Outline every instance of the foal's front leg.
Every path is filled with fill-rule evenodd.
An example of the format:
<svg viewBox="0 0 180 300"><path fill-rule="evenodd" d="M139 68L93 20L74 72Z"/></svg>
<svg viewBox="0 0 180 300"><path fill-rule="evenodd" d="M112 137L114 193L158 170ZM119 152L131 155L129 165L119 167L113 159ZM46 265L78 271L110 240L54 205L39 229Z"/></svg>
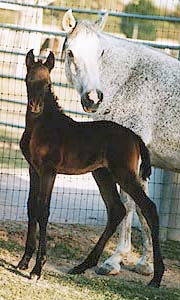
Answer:
<svg viewBox="0 0 180 300"><path fill-rule="evenodd" d="M36 260L35 266L34 267L30 274L30 278L35 278L39 279L41 275L42 268L46 261L47 260L46 255L46 229L48 221L48 219L50 211L50 202L52 190L54 183L56 175L56 172L50 168L46 167L42 167L44 168L41 170L40 179L40 191L38 199L37 210L37 220L39 224L40 237L39 238L39 245Z"/></svg>
<svg viewBox="0 0 180 300"><path fill-rule="evenodd" d="M26 241L25 252L22 258L18 264L17 268L20 269L24 270L28 268L28 265L31 258L36 248L36 231L37 223L36 214L36 210L37 200L39 192L39 177L37 173L34 169L34 168L30 166L29 170L30 180L30 187L29 191L28 204L27 203L28 209L28 230L27 237Z"/></svg>

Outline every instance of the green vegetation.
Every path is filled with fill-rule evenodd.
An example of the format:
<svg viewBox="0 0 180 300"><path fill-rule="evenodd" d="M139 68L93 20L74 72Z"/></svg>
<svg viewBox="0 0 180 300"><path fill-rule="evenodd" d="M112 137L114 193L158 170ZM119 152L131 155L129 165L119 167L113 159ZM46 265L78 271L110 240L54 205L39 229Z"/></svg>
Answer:
<svg viewBox="0 0 180 300"><path fill-rule="evenodd" d="M13 131L8 131L4 129L1 129L0 132L0 164L1 168L26 168L28 167L27 163L24 158L19 147L20 135Z"/></svg>
<svg viewBox="0 0 180 300"><path fill-rule="evenodd" d="M20 150L8 149L2 150L4 149L0 149L0 164L1 168L27 168L28 166L25 160L22 155L21 151Z"/></svg>
<svg viewBox="0 0 180 300"><path fill-rule="evenodd" d="M0 23L5 23L12 24L16 23L16 22L18 19L19 15L17 11L6 10L4 9L0 9Z"/></svg>
<svg viewBox="0 0 180 300"><path fill-rule="evenodd" d="M177 300L180 295L179 291L175 289L160 288L159 290L152 288L145 287L141 282L135 282L128 280L122 279L118 281L112 277L110 278L98 277L89 279L82 275L78 276L64 276L56 274L48 273L47 271L45 278L49 279L49 280L57 283L66 284L66 287L74 287L74 289L82 294L82 296L85 292L83 299L112 300L110 299L117 300L161 300L159 299L167 300L171 299L172 300ZM66 299L71 299L70 297ZM86 299L85 293L87 296Z"/></svg>
<svg viewBox="0 0 180 300"><path fill-rule="evenodd" d="M105 29L105 31L119 34L124 33L128 37L132 37L133 31L134 29L138 31L137 39L150 40L156 40L156 38L169 39L173 39L178 41L179 35L180 25L175 22L167 22L147 20L143 20L132 18L122 18L109 16ZM133 0L126 5L120 1L114 1L110 0L106 1L80 1L77 6L77 2L73 1L56 0L52 5L66 7L91 9L104 10L121 12L122 11L131 13L151 15L170 16L177 15L178 17L179 13L178 6L174 12L169 10L164 6L156 7L152 0ZM62 31L62 26L61 21L63 17L64 12L53 10L55 11L51 11L47 9L44 9L43 23L50 25L56 24ZM89 19L96 20L99 16L90 14L80 13L73 13L77 19Z"/></svg>
<svg viewBox="0 0 180 300"><path fill-rule="evenodd" d="M122 18L121 29L124 34L129 38L136 38L144 40L155 40L156 38L156 27L154 23L155 22L145 20L137 19L136 19L132 17L124 17L126 18ZM138 0L140 1L135 1L131 2L125 6L123 11L127 13L141 14L144 15L157 15L157 9L154 5L150 0Z"/></svg>
<svg viewBox="0 0 180 300"><path fill-rule="evenodd" d="M55 244L55 245L50 251L49 256L51 256L58 259L63 258L69 259L71 260L76 259L76 260L80 258L80 255L82 255L82 253L80 253L80 251L79 247L75 246L72 247L69 243L68 245L68 240L65 244L61 242Z"/></svg>

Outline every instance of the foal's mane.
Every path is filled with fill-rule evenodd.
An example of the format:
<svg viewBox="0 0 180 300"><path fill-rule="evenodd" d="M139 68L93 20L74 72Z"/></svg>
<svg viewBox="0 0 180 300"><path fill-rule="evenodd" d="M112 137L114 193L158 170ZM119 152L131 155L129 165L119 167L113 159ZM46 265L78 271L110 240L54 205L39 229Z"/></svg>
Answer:
<svg viewBox="0 0 180 300"><path fill-rule="evenodd" d="M54 98L52 99L53 101L53 103L55 107L58 111L59 112L62 114L65 114L63 108L59 105L58 100L59 100L57 96L55 95L53 90L52 89L52 84L51 84L48 91L48 97Z"/></svg>

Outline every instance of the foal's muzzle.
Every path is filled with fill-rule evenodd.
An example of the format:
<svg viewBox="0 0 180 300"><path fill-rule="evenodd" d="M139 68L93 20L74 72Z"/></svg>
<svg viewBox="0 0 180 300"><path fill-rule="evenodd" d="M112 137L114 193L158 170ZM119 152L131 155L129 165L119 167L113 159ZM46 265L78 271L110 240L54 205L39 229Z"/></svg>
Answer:
<svg viewBox="0 0 180 300"><path fill-rule="evenodd" d="M38 116L42 114L43 110L43 106L39 103L35 103L32 101L31 100L29 104L31 112L34 116L38 117L36 116Z"/></svg>
<svg viewBox="0 0 180 300"><path fill-rule="evenodd" d="M95 92L96 99L93 99L92 94L92 92L87 92L81 95L81 103L83 108L85 112L89 112L92 113L96 112L99 106L102 102L103 98L103 93L99 90L97 89Z"/></svg>

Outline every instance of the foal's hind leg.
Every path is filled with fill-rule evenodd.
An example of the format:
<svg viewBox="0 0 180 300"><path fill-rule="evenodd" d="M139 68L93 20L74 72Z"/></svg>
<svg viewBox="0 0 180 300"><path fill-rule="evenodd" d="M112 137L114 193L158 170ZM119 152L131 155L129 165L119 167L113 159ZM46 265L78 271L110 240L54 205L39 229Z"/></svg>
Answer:
<svg viewBox="0 0 180 300"><path fill-rule="evenodd" d="M97 274L108 275L120 273L119 272L121 268L121 265L120 265L124 255L131 251L131 228L132 224L133 212L135 209L135 204L131 197L121 189L121 195L120 193L121 200L125 206L126 210L126 215L121 223L119 227L119 238L117 247L113 255L108 258L100 267ZM136 210L141 224L142 237L143 241L143 254L142 256L134 267L132 271L145 275L149 275L153 273L152 265L150 261L152 258L152 242L150 229L138 206L136 206Z"/></svg>
<svg viewBox="0 0 180 300"><path fill-rule="evenodd" d="M93 249L84 261L84 262L69 271L69 273L73 274L85 272L84 271L89 268L97 265L100 256L104 248L106 243L113 234L121 221L124 217L126 213L125 206L121 203L120 199L115 182L114 182L111 174L106 168L102 168L93 172L93 176L99 188L102 197L105 203L107 210L108 221L105 229L94 248Z"/></svg>
<svg viewBox="0 0 180 300"><path fill-rule="evenodd" d="M112 256L111 256L106 260L104 262L97 271L98 274L105 275L115 275L119 273L121 268L121 263L123 259L124 255L126 255L131 249L131 228L132 222L133 212L135 208L135 204L131 197L121 189L120 198L126 209L126 215L119 226L119 238L117 247L114 252Z"/></svg>
<svg viewBox="0 0 180 300"><path fill-rule="evenodd" d="M135 174L123 172L126 174L122 174L119 179L119 183L122 187L134 200L137 205L138 205L150 228L153 246L153 254L154 274L153 278L151 281L149 285L159 287L164 271L164 266L160 250L159 235L159 220L156 208L156 206L148 197L145 193L139 182L138 182L136 177Z"/></svg>
<svg viewBox="0 0 180 300"><path fill-rule="evenodd" d="M28 268L28 265L31 258L36 248L36 229L37 225L36 214L36 210L37 200L39 192L39 177L37 173L32 167L29 168L30 182L30 186L28 202L27 207L28 205L28 230L26 244L25 248L25 252L17 267L18 268L24 270Z"/></svg>
<svg viewBox="0 0 180 300"><path fill-rule="evenodd" d="M141 225L142 238L143 242L143 254L142 256L134 267L133 270L134 271L141 274L145 275L149 275L153 273L152 262L151 264L152 256L152 243L151 232L146 220L143 215L139 207L137 205L136 211L138 215Z"/></svg>

